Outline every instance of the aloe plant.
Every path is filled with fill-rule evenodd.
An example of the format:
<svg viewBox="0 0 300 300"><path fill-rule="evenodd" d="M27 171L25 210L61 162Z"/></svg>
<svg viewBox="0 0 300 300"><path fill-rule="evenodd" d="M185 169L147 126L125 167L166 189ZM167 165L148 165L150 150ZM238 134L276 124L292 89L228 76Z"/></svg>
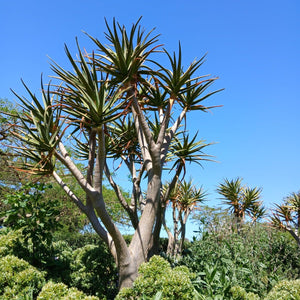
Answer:
<svg viewBox="0 0 300 300"><path fill-rule="evenodd" d="M299 233L300 223L300 192L296 193L293 193L289 196L285 198L283 204L276 204L274 209L270 217L270 223L273 227L289 232L294 239L297 243L297 244L300 249L300 237Z"/></svg>
<svg viewBox="0 0 300 300"><path fill-rule="evenodd" d="M257 219L263 217L266 211L262 204L260 200L261 196L261 188L253 187L255 188L250 188L242 185L242 178L237 178L233 180L224 179L226 180L218 186L217 192L222 196L223 202L225 205L229 206L229 209L233 214L236 220L237 231L239 231L242 224L247 214L249 216L253 219L255 223Z"/></svg>
<svg viewBox="0 0 300 300"><path fill-rule="evenodd" d="M53 82L48 84L48 88L41 87L42 95L41 100L24 84L29 95L28 99L17 95L23 109L19 125L12 128L12 132L19 141L15 148L24 158L23 164L16 168L34 174L52 176L59 184L69 197L87 217L97 233L107 244L119 268L120 288L130 286L136 277L139 265L147 259L152 244L157 242L161 226L162 207L161 190L163 173L167 164L175 164L171 168L175 179L185 175L185 161L199 161L209 158L201 152L208 144L189 139L187 134L180 139L180 125L186 125L188 111L207 111L210 107L202 106L202 102L215 93L206 90L217 79L195 75L203 62L203 58L193 62L185 69L183 65L181 45L178 52L171 55L165 50L159 50L158 35L153 35L153 30L147 32L140 27L140 18L129 30L114 20L111 27L106 20L107 30L104 43L88 34L96 49L90 53L82 51L77 41L78 55L74 57L66 45L65 51L71 70L65 68L54 62L50 63L52 70L55 74ZM129 247L107 209L102 186L105 175L113 188L123 208L128 214L135 232ZM132 180L132 195L130 201L124 198L121 189L112 173L110 160L126 166ZM64 181L56 166L56 160L61 162L86 194L85 199L80 198ZM170 63L170 70L151 57L156 53L166 55ZM85 159L86 169L82 172L76 165L76 161L79 157ZM77 154L74 158L66 149L71 142L77 150Z"/></svg>

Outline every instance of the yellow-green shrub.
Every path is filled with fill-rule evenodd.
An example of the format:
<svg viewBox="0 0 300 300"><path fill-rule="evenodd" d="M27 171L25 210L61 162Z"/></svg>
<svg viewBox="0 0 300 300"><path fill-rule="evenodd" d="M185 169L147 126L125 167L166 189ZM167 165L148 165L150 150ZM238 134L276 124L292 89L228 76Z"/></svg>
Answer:
<svg viewBox="0 0 300 300"><path fill-rule="evenodd" d="M246 292L245 289L239 286L235 286L231 288L230 291L232 295L232 299L235 300L259 300L260 298L259 296L251 292L249 293Z"/></svg>
<svg viewBox="0 0 300 300"><path fill-rule="evenodd" d="M39 295L38 294L37 300L90 300L99 300L99 298L94 296L88 296L86 295L82 292L75 288L68 288L65 284L61 283L58 283L48 282L43 288Z"/></svg>
<svg viewBox="0 0 300 300"><path fill-rule="evenodd" d="M300 279L296 280L289 281L285 280L281 281L275 285L264 300L300 300Z"/></svg>
<svg viewBox="0 0 300 300"><path fill-rule="evenodd" d="M11 255L7 255L7 256L0 258L0 291L1 299L17 299L23 297L28 294L37 295L40 290L45 282L44 274L33 267L27 262L23 260Z"/></svg>
<svg viewBox="0 0 300 300"><path fill-rule="evenodd" d="M0 257L3 257L10 254L14 254L19 246L20 246L21 242L23 239L21 230L11 231L13 230L10 231L6 229L1 229L0 232Z"/></svg>
<svg viewBox="0 0 300 300"><path fill-rule="evenodd" d="M162 293L162 299L194 299L194 288L191 281L192 275L187 268L182 266L172 269L169 263L161 257L157 256L153 256L148 263L143 263L139 269L139 275L133 284L133 288L126 288L121 290L116 299L120 300L135 299L152 299L158 292Z"/></svg>

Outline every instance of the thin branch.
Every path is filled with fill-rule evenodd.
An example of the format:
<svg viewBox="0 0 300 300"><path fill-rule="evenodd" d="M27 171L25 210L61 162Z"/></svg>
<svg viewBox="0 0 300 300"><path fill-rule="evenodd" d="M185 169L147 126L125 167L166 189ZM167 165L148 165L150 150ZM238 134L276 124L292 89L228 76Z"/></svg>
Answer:
<svg viewBox="0 0 300 300"><path fill-rule="evenodd" d="M164 164L169 148L171 142L180 125L186 114L186 110L184 108L181 113L169 131L167 135L164 136L164 140L161 149L161 158L162 164Z"/></svg>
<svg viewBox="0 0 300 300"><path fill-rule="evenodd" d="M95 192L94 188L89 184L81 172L74 163L71 159L62 142L59 142L59 148L61 153L55 151L55 155L69 170L86 193L88 193Z"/></svg>
<svg viewBox="0 0 300 300"><path fill-rule="evenodd" d="M138 133L138 129L142 131L144 136L146 140L146 142L149 148L150 153L151 153L156 149L156 145L153 139L150 128L149 129L148 123L140 107L137 99L135 95L135 91L133 87L128 93L129 94L129 98L132 98L134 117L138 119L138 124L141 125L136 128ZM136 121L135 124L137 124Z"/></svg>
<svg viewBox="0 0 300 300"><path fill-rule="evenodd" d="M54 170L53 172L53 176L54 178L57 182L62 188L65 192L71 199L79 208L80 210L86 214L87 212L87 208L82 202L71 190L61 178Z"/></svg>
<svg viewBox="0 0 300 300"><path fill-rule="evenodd" d="M161 124L160 131L158 135L157 142L156 142L159 146L160 149L162 149L164 138L165 140L166 131L168 127L171 113L171 108L172 106L169 101L165 114L161 122ZM160 118L161 120L161 116L160 114Z"/></svg>
<svg viewBox="0 0 300 300"><path fill-rule="evenodd" d="M87 178L87 182L91 185L92 185L93 179L94 166L95 162L96 142L96 132L92 130L90 133L89 138L89 155L88 159ZM88 194L86 194L86 205L91 208L92 206L92 201L90 198Z"/></svg>
<svg viewBox="0 0 300 300"><path fill-rule="evenodd" d="M134 228L136 228L138 224L138 219L136 213L135 215L135 210L132 210L131 208L126 201L126 200L123 195L121 190L117 184L115 182L112 177L107 164L105 161L104 171L107 178L110 184L114 190L117 197L120 203L124 209L125 209L129 216L131 221Z"/></svg>
<svg viewBox="0 0 300 300"><path fill-rule="evenodd" d="M93 209L91 209L83 204L81 200L75 195L67 185L55 171L53 173L53 177L62 188L69 197L78 207L82 212L86 214L89 219L90 220L93 227L98 234L104 241L108 246L113 256L116 256L116 250L114 249L114 245L113 241L111 237L107 232L101 225Z"/></svg>

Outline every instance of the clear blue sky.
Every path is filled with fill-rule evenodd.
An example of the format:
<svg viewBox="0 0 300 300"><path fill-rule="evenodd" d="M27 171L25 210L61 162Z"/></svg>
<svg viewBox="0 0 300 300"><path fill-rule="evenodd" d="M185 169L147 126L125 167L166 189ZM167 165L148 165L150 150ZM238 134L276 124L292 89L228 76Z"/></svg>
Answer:
<svg viewBox="0 0 300 300"><path fill-rule="evenodd" d="M24 1L1 1L0 18L0 97L14 100L10 87L20 93L25 93L20 82L21 77L34 90L38 92L41 72L45 77L50 73L48 56L63 65L66 60L63 48L65 42L71 49L75 49L75 37L78 37L82 47L89 47L90 43L82 32L84 31L103 40L105 28L104 17L110 22L114 16L121 24L130 25L143 15L141 24L147 31L156 26L156 32L162 34L161 41L169 51L176 50L180 39L186 64L208 52L207 61L200 72L220 77L214 88L225 88L225 90L211 98L206 104L225 105L191 120L190 124L194 131L199 130L199 136L210 142L217 142L206 151L215 156L219 163L204 163L204 170L195 165L188 168L188 176L192 176L195 183L202 185L209 193L208 205L218 205L219 201L215 190L218 184L225 178L243 177L245 183L252 187L258 186L263 188L263 198L265 205L269 207L289 194L300 190L300 136L299 131L300 91L300 0L255 0L251 1L231 0L202 1L198 0L176 1L124 1L80 0Z"/></svg>

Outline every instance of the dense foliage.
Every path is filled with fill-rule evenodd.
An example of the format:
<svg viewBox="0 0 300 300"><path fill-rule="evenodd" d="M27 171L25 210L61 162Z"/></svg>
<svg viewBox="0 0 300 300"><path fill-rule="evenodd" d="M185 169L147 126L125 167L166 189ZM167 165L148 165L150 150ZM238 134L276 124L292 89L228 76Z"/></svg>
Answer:
<svg viewBox="0 0 300 300"><path fill-rule="evenodd" d="M1 268L0 277L0 295L1 299L6 300L18 299L29 295L36 296L42 287L45 282L44 274L39 271L33 267L27 262L12 255L8 255L0 258L0 264Z"/></svg>
<svg viewBox="0 0 300 300"><path fill-rule="evenodd" d="M280 280L286 279L291 280L300 277L300 265L298 248L295 242L285 233L279 232L257 224L257 226L251 227L244 227L242 232L238 234L228 230L212 233L205 232L199 240L193 241L185 255L179 263L185 265L198 276L194 282L197 290L208 297L219 295L227 299L231 294L230 288L234 286L241 286L248 292L252 292L260 296L266 295L276 283Z"/></svg>
<svg viewBox="0 0 300 300"><path fill-rule="evenodd" d="M86 295L82 292L75 288L68 288L65 284L61 283L54 283L50 281L43 287L37 298L37 300L55 300L53 299L62 300L74 299L79 300L97 300L100 299L94 296L88 296Z"/></svg>
<svg viewBox="0 0 300 300"><path fill-rule="evenodd" d="M52 242L51 247L51 251L47 251L48 259L42 263L37 263L38 267L43 270L42 275L43 280L50 280L63 283L67 286L77 288L86 294L93 295L103 298L113 299L117 292L117 271L114 263L105 244L99 241L95 242L96 238L90 238L88 233L85 239L93 244L86 244L82 247L73 246L73 249L68 242L60 240L61 241ZM4 260L8 257L14 257L18 256L26 265L30 266L28 261L32 264L31 255L32 244L29 242L28 244L24 243L24 237L21 230L17 231L2 229L0 232L0 255ZM79 236L77 242L83 238ZM27 285L31 286L30 280ZM76 245L76 240L73 244ZM41 289L42 285L38 287ZM28 246L28 249L24 246Z"/></svg>
<svg viewBox="0 0 300 300"><path fill-rule="evenodd" d="M167 257L169 262L155 255L148 264L142 264L139 270L139 276L131 289L124 289L118 294L118 299L245 299L249 300L268 299L297 299L292 295L297 295L299 287L300 269L299 250L295 241L287 232L282 232L260 223L245 223L238 232L235 227L235 219L228 212L202 207L198 218L201 230L199 236L191 242L186 242L182 257ZM7 209L2 211L2 220L6 227L0 230L0 246L2 299L17 299L21 297L28 299L66 299L72 297L78 299L114 299L118 291L117 269L106 245L98 239L96 234L91 231L80 231L81 226L76 225L73 231L68 230L64 218L60 218L59 208L62 198L48 197L55 191L44 184L29 184L13 191L2 199ZM161 252L166 253L167 245L165 240ZM127 237L129 244L131 238Z"/></svg>
<svg viewBox="0 0 300 300"><path fill-rule="evenodd" d="M148 263L142 264L139 269L139 276L135 281L132 288L123 288L116 298L117 300L138 299L153 299L160 291L159 297L163 297L160 299L193 299L195 295L194 288L191 279L193 275L188 269L187 267L182 266L176 267L172 269L169 263L161 257L157 256L153 256Z"/></svg>
<svg viewBox="0 0 300 300"><path fill-rule="evenodd" d="M261 224L253 226L244 224L243 229L238 233L230 226L231 218L223 212L223 220L228 220L220 226L218 222L213 226L207 226L198 238L186 244L183 256L179 258L169 257L169 262L158 256L154 256L149 263L142 264L139 270L139 276L134 283L133 288L121 290L117 299L230 299L234 300L285 299L298 299L293 295L298 295L300 272L299 250L293 238L287 232L281 232ZM75 233L68 235L64 230L52 240L47 260L32 267L28 262L33 263L30 257L32 249L31 239L25 242L26 236L21 228L17 230L5 229L0 229L0 253L3 291L1 291L3 299L14 299L12 293L17 297L27 297L27 299L67 299L71 297L78 299L92 299L88 295L105 299L114 299L117 294L118 288L116 267L105 244L99 241L96 235L90 232ZM166 251L166 247L161 250Z"/></svg>

